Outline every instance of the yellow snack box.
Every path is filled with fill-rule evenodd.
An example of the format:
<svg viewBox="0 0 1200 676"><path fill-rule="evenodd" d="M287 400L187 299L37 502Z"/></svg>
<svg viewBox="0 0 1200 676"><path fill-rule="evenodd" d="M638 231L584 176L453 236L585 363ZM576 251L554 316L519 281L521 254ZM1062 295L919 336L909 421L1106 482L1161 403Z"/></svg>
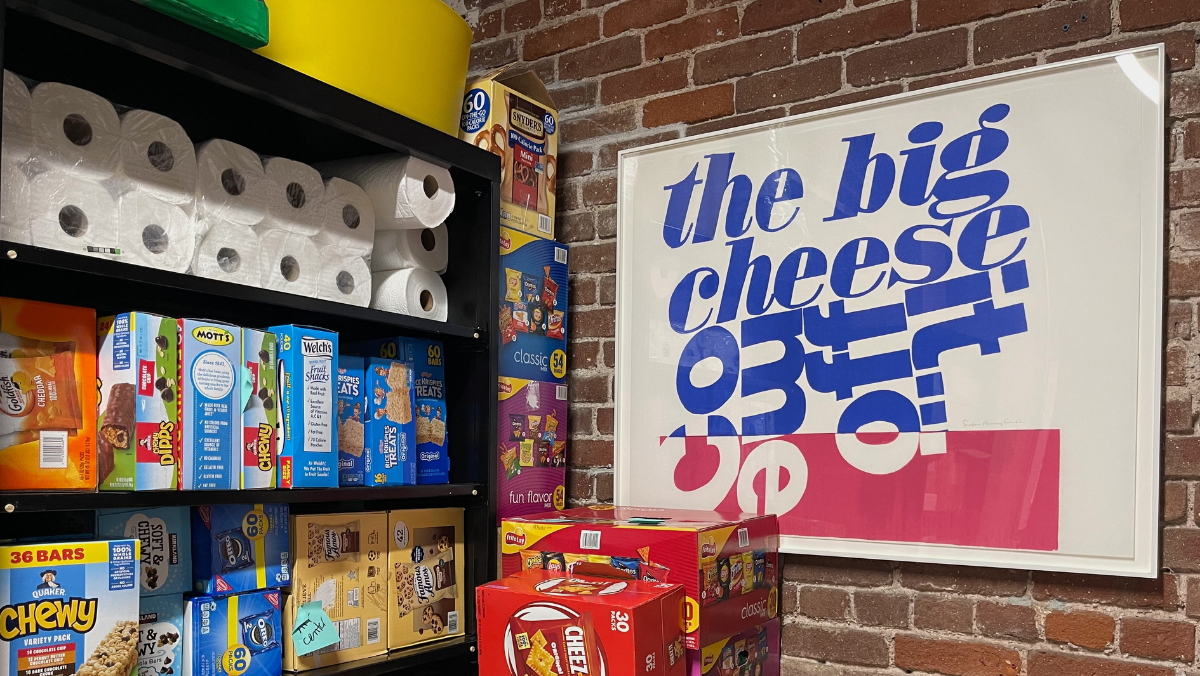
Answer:
<svg viewBox="0 0 1200 676"><path fill-rule="evenodd" d="M389 541L388 546L388 562L391 573L388 589L388 649L396 649L463 633L464 589L464 511L458 507L437 509L395 510L388 512Z"/></svg>

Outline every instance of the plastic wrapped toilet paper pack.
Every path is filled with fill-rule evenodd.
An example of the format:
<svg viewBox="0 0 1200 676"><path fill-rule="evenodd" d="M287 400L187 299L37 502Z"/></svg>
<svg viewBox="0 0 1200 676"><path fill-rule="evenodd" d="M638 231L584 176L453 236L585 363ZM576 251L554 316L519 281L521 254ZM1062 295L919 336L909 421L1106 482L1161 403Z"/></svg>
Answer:
<svg viewBox="0 0 1200 676"><path fill-rule="evenodd" d="M0 161L0 240L24 244L30 244L29 200L30 196L29 180L20 167L13 163Z"/></svg>
<svg viewBox="0 0 1200 676"><path fill-rule="evenodd" d="M359 185L370 198L376 214L376 230L391 230L431 228L442 224L453 210L455 201L454 183L447 169L414 157L389 154L323 163L316 165L323 175L343 178Z"/></svg>
<svg viewBox="0 0 1200 676"><path fill-rule="evenodd" d="M444 224L434 228L416 230L380 231L376 233L371 260L371 270L376 271L394 270L414 267L421 267L440 274L446 270L448 262L447 228Z"/></svg>
<svg viewBox="0 0 1200 676"><path fill-rule="evenodd" d="M446 321L448 312L446 288L440 277L434 272L421 268L409 268L401 270L377 272L372 273L372 295L370 307L381 310L440 321Z"/></svg>
<svg viewBox="0 0 1200 676"><path fill-rule="evenodd" d="M121 251L119 260L130 263L180 273L186 272L191 265L196 245L195 229L192 217L177 205L165 202L144 192L132 191L122 195L118 202L118 245Z"/></svg>
<svg viewBox="0 0 1200 676"><path fill-rule="evenodd" d="M369 197L359 186L349 181L334 177L325 182L325 198L321 215L320 230L315 237L319 247L335 246L362 256L369 256L372 252L375 229L375 215Z"/></svg>
<svg viewBox="0 0 1200 676"><path fill-rule="evenodd" d="M192 274L211 279L216 279L254 287L261 287L262 272L259 261L259 241L254 230L243 225L221 221L211 221L206 233L198 245L192 267Z"/></svg>
<svg viewBox="0 0 1200 676"><path fill-rule="evenodd" d="M15 163L23 163L29 159L33 144L32 119L32 99L28 89L20 77L10 71L4 70L3 109L3 126L0 144L0 157L4 162Z"/></svg>
<svg viewBox="0 0 1200 676"><path fill-rule="evenodd" d="M264 167L269 183L270 195L267 204L267 222L272 228L286 230L307 236L315 236L320 229L325 188L324 183L319 172L307 164L280 157L265 158Z"/></svg>
<svg viewBox="0 0 1200 676"><path fill-rule="evenodd" d="M322 267L320 253L316 246L307 236L283 230L258 228L261 284L263 288L309 297L315 296Z"/></svg>
<svg viewBox="0 0 1200 676"><path fill-rule="evenodd" d="M364 307L368 307L371 299L371 272L365 260L359 255L335 246L328 246L320 249L322 268L317 287L317 298Z"/></svg>
<svg viewBox="0 0 1200 676"><path fill-rule="evenodd" d="M117 202L103 185L65 172L49 171L36 175L30 182L30 241L32 245L63 251L82 254L107 254L118 247Z"/></svg>
<svg viewBox="0 0 1200 676"><path fill-rule="evenodd" d="M34 159L40 164L52 169L68 170L82 177L98 180L111 177L117 167L120 136L120 121L114 108L106 99L85 90L59 83L39 83L32 91L32 124L34 143Z"/></svg>
<svg viewBox="0 0 1200 676"><path fill-rule="evenodd" d="M165 202L190 207L195 197L197 176L197 165L194 145L184 130L176 121L153 112L135 109L127 111L120 116L121 132L119 173L139 190Z"/></svg>
<svg viewBox="0 0 1200 676"><path fill-rule="evenodd" d="M213 139L196 146L197 173L196 206L197 213L210 219L248 226L257 225L266 217L273 188L266 174L259 156L254 151L232 142L220 139Z"/></svg>

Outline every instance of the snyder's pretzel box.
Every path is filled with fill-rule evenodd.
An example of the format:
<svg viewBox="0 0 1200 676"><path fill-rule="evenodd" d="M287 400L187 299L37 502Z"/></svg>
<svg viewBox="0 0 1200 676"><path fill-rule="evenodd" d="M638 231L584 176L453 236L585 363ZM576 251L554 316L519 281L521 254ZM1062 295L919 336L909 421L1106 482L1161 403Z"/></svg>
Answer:
<svg viewBox="0 0 1200 676"><path fill-rule="evenodd" d="M558 115L553 102L542 81L531 71L516 73L502 68L468 85L460 120L460 138L499 156L502 166L501 201L501 225L553 240L556 191L557 131Z"/></svg>
<svg viewBox="0 0 1200 676"><path fill-rule="evenodd" d="M96 315L92 309L0 297L0 470L0 490L27 490L96 489L98 481L96 450Z"/></svg>
<svg viewBox="0 0 1200 676"><path fill-rule="evenodd" d="M273 589L222 597L200 596L186 599L182 676L280 676L282 667L282 631L280 610L281 590Z"/></svg>
<svg viewBox="0 0 1200 676"><path fill-rule="evenodd" d="M775 516L730 515L714 512L649 508L598 506L503 519L501 533L502 569L505 576L525 569L565 570L580 573L599 563L617 570L634 579L684 584L688 605L687 646L690 651L774 618L778 613L778 524Z"/></svg>
<svg viewBox="0 0 1200 676"><path fill-rule="evenodd" d="M143 598L158 595L178 594L190 591L193 583L192 573L191 534L189 510L187 506L152 508L134 511L97 510L96 533L99 538L134 538L140 541L141 562L140 585Z"/></svg>
<svg viewBox="0 0 1200 676"><path fill-rule="evenodd" d="M136 674L138 663L138 638L139 602L138 579L139 541L121 540L0 547L0 627L0 673L9 676L126 676Z"/></svg>
<svg viewBox="0 0 1200 676"><path fill-rule="evenodd" d="M642 674L654 676L682 676L686 673L683 635L684 589L678 584L568 575L564 573L538 570L524 572L476 588L477 632L481 665L486 665L485 674L521 674L529 676L573 676L577 674Z"/></svg>
<svg viewBox="0 0 1200 676"><path fill-rule="evenodd" d="M252 505L217 505L192 507L193 578L195 591L208 594L221 595L275 587L285 587L290 584L291 566L288 504L256 504Z"/></svg>
<svg viewBox="0 0 1200 676"><path fill-rule="evenodd" d="M385 512L360 512L356 513L292 516L291 530L295 560L291 592L284 597L284 670L301 671L387 653L388 518ZM299 606L320 600L323 610L333 623L339 637L339 643L308 654L298 655L291 636Z"/></svg>
<svg viewBox="0 0 1200 676"><path fill-rule="evenodd" d="M393 510L388 513L389 538L388 545L388 563L391 573L388 590L388 649L395 649L463 633L464 610L464 511L460 508L435 509Z"/></svg>

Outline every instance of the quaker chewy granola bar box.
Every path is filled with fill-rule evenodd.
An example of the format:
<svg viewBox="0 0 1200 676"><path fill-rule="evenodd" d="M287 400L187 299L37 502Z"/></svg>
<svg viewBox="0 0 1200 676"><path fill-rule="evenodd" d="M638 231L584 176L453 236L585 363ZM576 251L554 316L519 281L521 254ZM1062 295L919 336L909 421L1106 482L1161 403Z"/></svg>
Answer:
<svg viewBox="0 0 1200 676"><path fill-rule="evenodd" d="M291 566L288 504L256 504L252 505L222 505L192 507L192 537L194 590L209 594L227 594L290 585Z"/></svg>
<svg viewBox="0 0 1200 676"><path fill-rule="evenodd" d="M276 335L279 356L277 377L281 418L279 428L279 488L338 487L337 456L337 422L335 418L335 362L338 351L338 334L318 328L294 325L270 327Z"/></svg>
<svg viewBox="0 0 1200 676"><path fill-rule="evenodd" d="M191 534L189 508L185 506L153 508L135 511L97 510L97 535L102 538L131 538L140 540L141 561L140 586L142 596L185 593L192 588Z"/></svg>
<svg viewBox="0 0 1200 676"><path fill-rule="evenodd" d="M49 675L58 676L129 676L137 671L139 605L138 574L139 542L135 539L0 547L0 622L5 629L0 634L0 673L15 676Z"/></svg>
<svg viewBox="0 0 1200 676"><path fill-rule="evenodd" d="M239 464L241 489L275 488L277 484L277 463L278 453L276 433L278 411L276 387L277 355L275 333L243 328L242 332L243 376L250 380L249 393L241 418L241 448L235 464Z"/></svg>
<svg viewBox="0 0 1200 676"><path fill-rule="evenodd" d="M184 627L183 676L280 676L282 669L281 591L269 590L222 597L201 596L186 600Z"/></svg>

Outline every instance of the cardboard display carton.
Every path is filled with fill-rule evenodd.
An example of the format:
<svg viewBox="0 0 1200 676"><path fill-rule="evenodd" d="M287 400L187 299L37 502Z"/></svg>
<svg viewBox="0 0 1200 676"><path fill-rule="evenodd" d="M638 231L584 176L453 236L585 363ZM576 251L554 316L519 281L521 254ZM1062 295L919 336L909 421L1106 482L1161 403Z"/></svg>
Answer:
<svg viewBox="0 0 1200 676"><path fill-rule="evenodd" d="M291 565L288 504L226 505L192 507L192 537L194 590L200 593L222 595L268 588L289 586L291 579Z"/></svg>
<svg viewBox="0 0 1200 676"><path fill-rule="evenodd" d="M287 325L268 329L276 334L279 358L277 376L281 420L279 424L279 488L337 487L337 422L335 418L335 360L338 353L338 334L314 327Z"/></svg>
<svg viewBox="0 0 1200 676"><path fill-rule="evenodd" d="M366 421L368 414L366 403L365 368L363 357L337 355L337 407L336 416L338 428L338 470L339 486L365 486Z"/></svg>
<svg viewBox="0 0 1200 676"><path fill-rule="evenodd" d="M500 228L499 326L500 334L499 375L532 380L565 383L566 367L568 248L556 242L540 239L519 231Z"/></svg>
<svg viewBox="0 0 1200 676"><path fill-rule="evenodd" d="M242 433L241 400L241 366L242 362L241 331L239 327L207 320L180 318L177 322L179 358L177 383L179 387L177 417L182 427L179 488L185 490L223 490L238 489L240 484L240 453L236 452L240 446Z"/></svg>
<svg viewBox="0 0 1200 676"><path fill-rule="evenodd" d="M184 621L183 676L279 676L282 668L282 631L280 611L281 593L278 589L220 597L198 596L186 600Z"/></svg>
<svg viewBox="0 0 1200 676"><path fill-rule="evenodd" d="M751 627L733 636L716 640L699 650L687 650L688 676L779 676L781 667L780 638L781 618L778 617L763 624Z"/></svg>
<svg viewBox="0 0 1200 676"><path fill-rule="evenodd" d="M140 603L137 676L169 676L182 673L181 663L183 639L185 633L184 614L184 601L182 593L156 596L142 596Z"/></svg>
<svg viewBox="0 0 1200 676"><path fill-rule="evenodd" d="M391 572L388 589L388 649L395 649L459 634L464 631L464 511L460 508L393 510L388 513L388 564Z"/></svg>
<svg viewBox="0 0 1200 676"><path fill-rule="evenodd" d="M278 418L277 363L276 335L270 331L242 329L242 337L244 377L249 379L249 393L241 417L242 422L241 447L237 457L240 473L240 484L242 489L273 488L277 486L278 451L276 434Z"/></svg>
<svg viewBox="0 0 1200 676"><path fill-rule="evenodd" d="M501 519L564 508L565 502L566 455L567 437L567 385L502 377L498 381L498 409L497 470L499 481L498 494L498 515Z"/></svg>
<svg viewBox="0 0 1200 676"><path fill-rule="evenodd" d="M411 352L407 343L400 341L400 351L395 358L384 359L372 358L365 363L366 397L367 401L365 481L368 486L416 484L416 443L415 400L413 394L414 373Z"/></svg>
<svg viewBox="0 0 1200 676"><path fill-rule="evenodd" d="M193 585L190 517L188 506L150 508L142 510L97 510L96 536L106 539L132 538L140 541L141 562L140 589L143 597L178 594L190 591Z"/></svg>

